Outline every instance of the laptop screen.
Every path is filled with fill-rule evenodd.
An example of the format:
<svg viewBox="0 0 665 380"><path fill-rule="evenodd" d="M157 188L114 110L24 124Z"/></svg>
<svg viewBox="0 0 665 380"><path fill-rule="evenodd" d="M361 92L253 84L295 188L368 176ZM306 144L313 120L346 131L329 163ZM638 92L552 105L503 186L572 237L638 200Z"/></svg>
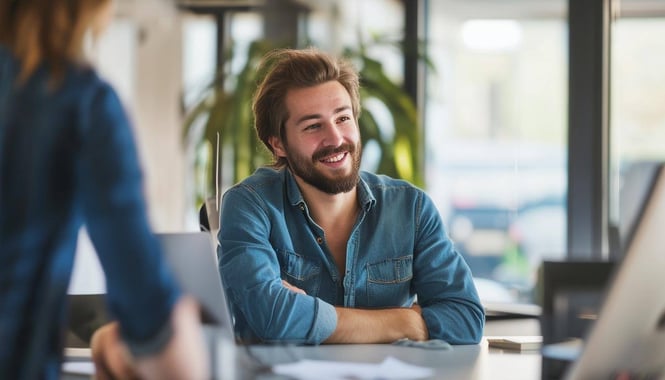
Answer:
<svg viewBox="0 0 665 380"><path fill-rule="evenodd" d="M184 291L194 296L201 303L203 323L223 328L233 334L232 316L225 296L219 272L216 254L212 236L206 232L185 232L183 233L161 233L157 235L167 261Z"/></svg>

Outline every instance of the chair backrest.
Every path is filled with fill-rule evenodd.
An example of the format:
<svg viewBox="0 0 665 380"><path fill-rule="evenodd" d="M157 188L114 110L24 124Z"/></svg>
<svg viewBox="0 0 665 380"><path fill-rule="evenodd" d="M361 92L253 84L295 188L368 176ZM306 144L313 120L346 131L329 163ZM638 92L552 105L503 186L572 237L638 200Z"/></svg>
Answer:
<svg viewBox="0 0 665 380"><path fill-rule="evenodd" d="M219 230L219 224L220 216L218 208L217 210L218 204L214 197L210 197L199 207L199 222L200 230L204 232L208 232L212 235L215 245L217 245L217 234Z"/></svg>
<svg viewBox="0 0 665 380"><path fill-rule="evenodd" d="M541 297L542 311L540 319L541 330L544 345L562 342L572 338L583 338L590 329L600 308L606 289L609 283L615 266L613 262L566 262L544 261L539 276L539 286L541 290ZM553 358L543 355L541 365L541 380L548 380L561 379L570 365L570 361Z"/></svg>
<svg viewBox="0 0 665 380"><path fill-rule="evenodd" d="M206 203L203 203L200 208L199 211L199 222L200 230L203 232L210 232L210 225L208 217L208 213Z"/></svg>
<svg viewBox="0 0 665 380"><path fill-rule="evenodd" d="M68 294L68 326L65 339L65 347L84 348L89 347L91 337L96 329L109 322L110 320L105 298L106 294Z"/></svg>
<svg viewBox="0 0 665 380"><path fill-rule="evenodd" d="M583 338L593 321L598 311L615 266L613 262L564 262L544 261L541 270L542 302L541 328L544 344L561 342L570 338Z"/></svg>

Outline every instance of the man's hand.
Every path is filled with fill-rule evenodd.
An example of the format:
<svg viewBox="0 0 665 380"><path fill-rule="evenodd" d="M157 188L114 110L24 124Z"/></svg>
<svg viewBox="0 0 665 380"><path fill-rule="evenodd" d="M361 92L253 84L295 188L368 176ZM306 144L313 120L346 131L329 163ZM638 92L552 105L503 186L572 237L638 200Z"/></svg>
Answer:
<svg viewBox="0 0 665 380"><path fill-rule="evenodd" d="M191 297L183 297L177 303L172 313L171 320L173 328L173 335L161 352L154 355L137 358L132 358L126 346L121 340L118 322L113 322L102 327L96 331L91 340L92 355L96 370L96 378L102 380L119 378L120 379L210 379L208 354L200 324L198 305Z"/></svg>
<svg viewBox="0 0 665 380"><path fill-rule="evenodd" d="M413 304L410 309L417 313L417 317L412 315L409 321L410 321L412 325L410 330L414 337L406 337L412 340L419 340L421 341L429 339L429 333L427 327L423 318L422 317L422 308L417 304Z"/></svg>

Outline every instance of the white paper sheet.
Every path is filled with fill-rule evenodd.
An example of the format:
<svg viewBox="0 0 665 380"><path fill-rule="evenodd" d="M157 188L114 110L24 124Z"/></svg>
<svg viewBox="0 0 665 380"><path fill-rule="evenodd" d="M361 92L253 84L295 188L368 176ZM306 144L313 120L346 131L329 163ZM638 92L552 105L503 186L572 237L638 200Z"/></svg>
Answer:
<svg viewBox="0 0 665 380"><path fill-rule="evenodd" d="M275 374L286 375L300 380L337 379L384 379L388 380L395 379L419 379L432 376L434 372L431 368L412 365L401 361L392 357L387 357L382 363L367 363L347 362L316 360L302 360L293 363L273 365L273 371Z"/></svg>

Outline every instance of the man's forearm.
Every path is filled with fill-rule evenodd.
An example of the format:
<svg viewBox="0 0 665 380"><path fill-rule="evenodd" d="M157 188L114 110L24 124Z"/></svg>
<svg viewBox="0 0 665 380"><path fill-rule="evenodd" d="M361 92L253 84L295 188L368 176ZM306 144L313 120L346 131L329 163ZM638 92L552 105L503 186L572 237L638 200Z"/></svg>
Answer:
<svg viewBox="0 0 665 380"><path fill-rule="evenodd" d="M337 317L337 325L335 331L324 343L389 343L404 338L415 340L428 340L427 328L418 307L410 308L398 308L373 310L336 307Z"/></svg>

